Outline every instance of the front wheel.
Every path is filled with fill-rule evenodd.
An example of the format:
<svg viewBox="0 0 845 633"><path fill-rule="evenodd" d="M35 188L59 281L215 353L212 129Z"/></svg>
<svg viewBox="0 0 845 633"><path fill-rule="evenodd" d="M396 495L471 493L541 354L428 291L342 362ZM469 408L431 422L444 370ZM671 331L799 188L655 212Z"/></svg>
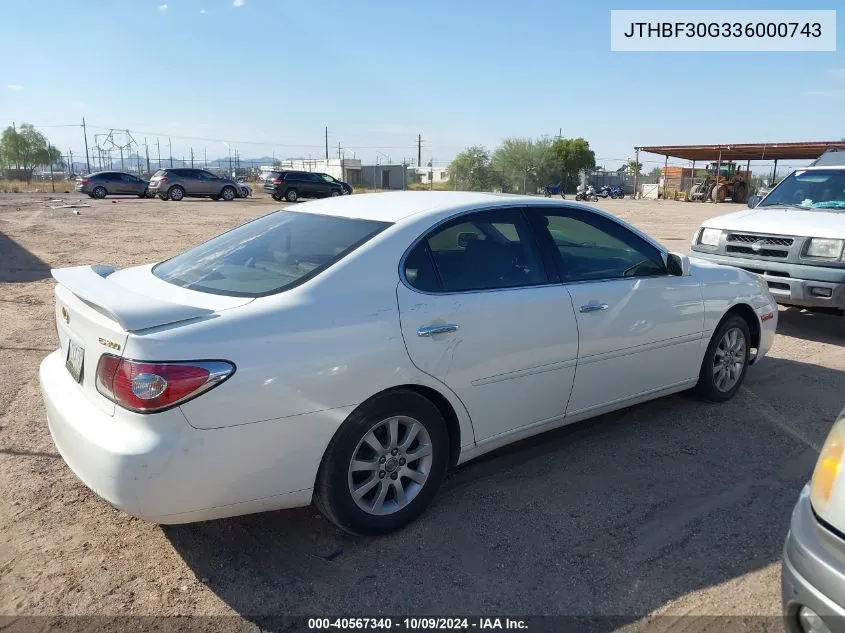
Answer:
<svg viewBox="0 0 845 633"><path fill-rule="evenodd" d="M159 199L163 201L167 201L169 199L167 194L158 194Z"/></svg>
<svg viewBox="0 0 845 633"><path fill-rule="evenodd" d="M411 390L397 390L376 397L353 412L340 428L327 449L317 477L315 499L317 506L337 526L351 533L373 535L385 534L400 528L418 517L433 500L448 465L449 443L445 421L438 408L425 397Z"/></svg>
<svg viewBox="0 0 845 633"><path fill-rule="evenodd" d="M341 192L337 190L332 190L330 196L333 197L339 197L341 194Z"/></svg>
<svg viewBox="0 0 845 633"><path fill-rule="evenodd" d="M232 186L227 186L222 189L220 196L223 200L229 202L233 200L237 197L237 193Z"/></svg>
<svg viewBox="0 0 845 633"><path fill-rule="evenodd" d="M276 201L280 201L282 200L282 196L278 194L272 194L272 199Z"/></svg>
<svg viewBox="0 0 845 633"><path fill-rule="evenodd" d="M294 189L289 189L285 194L285 199L289 202L293 203L294 201L295 203L298 198L298 194L296 190Z"/></svg>
<svg viewBox="0 0 845 633"><path fill-rule="evenodd" d="M709 343L700 371L699 380L694 389L695 394L705 399L715 401L727 401L735 395L744 380L750 357L750 332L747 322L738 315L730 314L719 325Z"/></svg>
<svg viewBox="0 0 845 633"><path fill-rule="evenodd" d="M107 190L102 186L98 186L93 189L92 194L95 199L104 199L107 195Z"/></svg>

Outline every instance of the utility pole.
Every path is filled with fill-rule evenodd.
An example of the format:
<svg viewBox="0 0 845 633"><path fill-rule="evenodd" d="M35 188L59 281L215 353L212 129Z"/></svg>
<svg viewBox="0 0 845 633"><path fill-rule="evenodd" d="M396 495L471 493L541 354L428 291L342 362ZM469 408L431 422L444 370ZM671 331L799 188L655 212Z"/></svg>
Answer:
<svg viewBox="0 0 845 633"><path fill-rule="evenodd" d="M86 155L86 159L87 167L89 174L91 171L91 166L90 162L88 146L87 137L87 133L86 124L83 116L82 122L83 132L85 145Z"/></svg>
<svg viewBox="0 0 845 633"><path fill-rule="evenodd" d="M190 154L191 168L195 167L194 166L194 155L192 145L190 148Z"/></svg>
<svg viewBox="0 0 845 633"><path fill-rule="evenodd" d="M432 158L429 162L430 172L430 191L433 190L433 164L434 160Z"/></svg>
<svg viewBox="0 0 845 633"><path fill-rule="evenodd" d="M123 170L125 169L124 164L124 159L123 148L121 145L120 149L121 165L121 170Z"/></svg>
<svg viewBox="0 0 845 633"><path fill-rule="evenodd" d="M156 140L157 146L157 150L158 160L157 169L161 169L161 161L160 146L160 142L158 136Z"/></svg>
<svg viewBox="0 0 845 633"><path fill-rule="evenodd" d="M338 158L340 159L342 158L342 154L341 145L340 141L338 141Z"/></svg>
<svg viewBox="0 0 845 633"><path fill-rule="evenodd" d="M422 166L421 159L421 146L422 142L421 135L422 134L418 135L418 157L417 164L420 168Z"/></svg>
<svg viewBox="0 0 845 633"><path fill-rule="evenodd" d="M153 172L151 172L149 156L149 150L147 142L147 138L146 137L144 138L145 144L145 148L146 164L147 174L149 175Z"/></svg>
<svg viewBox="0 0 845 633"><path fill-rule="evenodd" d="M69 154L69 161L68 172L69 176L74 174L73 159L73 154L71 149L68 150Z"/></svg>
<svg viewBox="0 0 845 633"><path fill-rule="evenodd" d="M170 166L172 169L173 165L172 146L171 139L172 138L168 137L168 142Z"/></svg>
<svg viewBox="0 0 845 633"><path fill-rule="evenodd" d="M52 192L55 193L55 185L53 175L53 161L51 153L51 146L48 142L48 153L50 173L51 184Z"/></svg>
<svg viewBox="0 0 845 633"><path fill-rule="evenodd" d="M325 130L325 157L328 162L329 157L328 140L328 128L326 125Z"/></svg>
<svg viewBox="0 0 845 633"><path fill-rule="evenodd" d="M207 158L207 150L208 149L204 148L204 168L208 169Z"/></svg>

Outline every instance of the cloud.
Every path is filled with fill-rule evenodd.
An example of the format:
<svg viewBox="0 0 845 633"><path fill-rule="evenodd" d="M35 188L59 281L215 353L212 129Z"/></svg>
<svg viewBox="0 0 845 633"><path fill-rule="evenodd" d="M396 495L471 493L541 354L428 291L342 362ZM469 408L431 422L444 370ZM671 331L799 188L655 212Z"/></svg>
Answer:
<svg viewBox="0 0 845 633"><path fill-rule="evenodd" d="M206 10L204 9L202 9L198 12L201 14L206 14Z"/></svg>
<svg viewBox="0 0 845 633"><path fill-rule="evenodd" d="M7 89L11 91L21 91L25 88L22 85L18 84L7 84Z"/></svg>
<svg viewBox="0 0 845 633"><path fill-rule="evenodd" d="M86 107L88 105L83 101L73 101L68 105L73 108L78 109L82 109Z"/></svg>
<svg viewBox="0 0 845 633"><path fill-rule="evenodd" d="M845 95L845 89L817 89L815 90L808 90L805 94L812 96L840 96Z"/></svg>
<svg viewBox="0 0 845 633"><path fill-rule="evenodd" d="M164 12L168 10L168 5L166 4L160 4L162 5L158 5L157 10L160 12Z"/></svg>
<svg viewBox="0 0 845 633"><path fill-rule="evenodd" d="M244 6L246 0L233 0L233 6L236 7L240 7Z"/></svg>

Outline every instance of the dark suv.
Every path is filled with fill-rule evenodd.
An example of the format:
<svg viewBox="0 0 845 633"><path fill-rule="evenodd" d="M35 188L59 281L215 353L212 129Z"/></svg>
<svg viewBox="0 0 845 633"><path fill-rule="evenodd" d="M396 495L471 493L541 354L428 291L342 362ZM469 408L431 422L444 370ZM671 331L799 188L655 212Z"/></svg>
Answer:
<svg viewBox="0 0 845 633"><path fill-rule="evenodd" d="M242 189L236 182L228 178L217 176L210 172L201 169L187 168L170 168L158 170L151 179L148 188L150 195L158 195L160 199L178 201L186 197L209 197L215 200L221 199L229 201L242 196Z"/></svg>
<svg viewBox="0 0 845 633"><path fill-rule="evenodd" d="M275 201L285 199L290 202L294 202L300 198L312 198L333 197L343 195L347 192L341 182L333 179L327 180L323 174L299 171L284 170L286 171L275 171L270 173L264 183L264 191L272 196Z"/></svg>

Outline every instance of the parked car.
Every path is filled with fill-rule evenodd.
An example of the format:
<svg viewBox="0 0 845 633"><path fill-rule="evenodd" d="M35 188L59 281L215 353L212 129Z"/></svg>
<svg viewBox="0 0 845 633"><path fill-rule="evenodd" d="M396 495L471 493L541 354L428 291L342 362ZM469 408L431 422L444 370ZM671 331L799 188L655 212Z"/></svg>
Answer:
<svg viewBox="0 0 845 633"><path fill-rule="evenodd" d="M840 633L845 623L845 501L845 478L842 467L845 454L845 410L842 410L821 451L811 480L802 491L792 514L790 526L783 552L782 571L782 599L787 631L791 633Z"/></svg>
<svg viewBox="0 0 845 633"><path fill-rule="evenodd" d="M252 196L253 190L251 186L244 183L238 183L238 185L241 190L241 197L245 198Z"/></svg>
<svg viewBox="0 0 845 633"><path fill-rule="evenodd" d="M327 182L332 183L338 183L342 188L344 195L348 195L353 193L353 187L348 183L344 181L339 180L328 174L324 173L317 174Z"/></svg>
<svg viewBox="0 0 845 633"><path fill-rule="evenodd" d="M697 257L718 263L733 265L758 274L766 281L774 297L780 304L812 308L845 308L845 159L824 158L824 163L798 169L778 183L761 201L756 195L749 198L747 206L751 209L716 217L703 222L693 239L692 249ZM845 157L845 152L838 152L839 157Z"/></svg>
<svg viewBox="0 0 845 633"><path fill-rule="evenodd" d="M93 198L101 199L111 195L134 195L142 198L147 197L149 182L129 173L114 171L101 171L77 178L75 190L80 193L84 193Z"/></svg>
<svg viewBox="0 0 845 633"><path fill-rule="evenodd" d="M242 196L243 190L233 179L218 176L206 170L190 168L167 168L156 171L149 184L149 190L152 195L156 195L163 200L179 201L186 197L208 197L214 200L221 200L229 201Z"/></svg>
<svg viewBox="0 0 845 633"><path fill-rule="evenodd" d="M161 263L119 270L104 266L82 266L53 270L60 347L43 361L39 373L51 433L58 451L81 480L116 507L156 523L179 523L306 505L313 501L339 527L355 533L378 534L392 531L417 517L433 499L447 468L528 436L657 397L690 389L708 400L727 401L737 392L749 368L771 348L777 321L776 304L760 277L735 268L692 262L610 214L588 206L552 199L458 192L397 192L309 202L261 217Z"/></svg>
<svg viewBox="0 0 845 633"><path fill-rule="evenodd" d="M334 197L344 195L346 191L339 181L329 181L325 179L323 174L301 171L284 170L271 173L264 182L264 191L272 196L275 201L285 199L290 202L294 202L300 198L311 198Z"/></svg>

